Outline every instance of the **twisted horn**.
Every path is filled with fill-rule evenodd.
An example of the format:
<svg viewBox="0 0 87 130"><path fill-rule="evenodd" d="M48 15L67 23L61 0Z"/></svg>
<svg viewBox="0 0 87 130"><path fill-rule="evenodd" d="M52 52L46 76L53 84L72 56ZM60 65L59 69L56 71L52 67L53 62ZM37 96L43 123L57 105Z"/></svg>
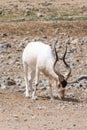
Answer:
<svg viewBox="0 0 87 130"><path fill-rule="evenodd" d="M56 64L59 59L56 49L55 45L54 44L54 49L56 57L53 67L54 71L59 77L60 79L64 79L64 76L59 73L55 68Z"/></svg>
<svg viewBox="0 0 87 130"><path fill-rule="evenodd" d="M69 65L66 63L65 58L67 51L67 45L66 48L65 52L63 56L63 61L66 66L67 67L69 71L65 79L68 80L68 78L69 78L71 73L71 69Z"/></svg>

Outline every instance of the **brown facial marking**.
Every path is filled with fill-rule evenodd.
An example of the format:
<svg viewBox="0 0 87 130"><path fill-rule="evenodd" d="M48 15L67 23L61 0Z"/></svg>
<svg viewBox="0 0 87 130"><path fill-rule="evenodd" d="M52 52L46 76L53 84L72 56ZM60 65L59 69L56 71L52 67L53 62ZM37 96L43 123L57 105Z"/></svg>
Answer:
<svg viewBox="0 0 87 130"><path fill-rule="evenodd" d="M63 80L60 80L60 85L59 83L58 87L60 90L58 94L58 96L60 99L64 99L65 93L65 88L64 90L65 86L66 88L67 82L65 79L61 79Z"/></svg>

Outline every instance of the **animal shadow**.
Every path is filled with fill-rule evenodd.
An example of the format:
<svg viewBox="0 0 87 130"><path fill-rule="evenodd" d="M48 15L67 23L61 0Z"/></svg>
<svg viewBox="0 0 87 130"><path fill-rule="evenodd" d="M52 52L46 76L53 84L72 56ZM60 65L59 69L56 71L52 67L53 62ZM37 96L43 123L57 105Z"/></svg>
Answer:
<svg viewBox="0 0 87 130"><path fill-rule="evenodd" d="M78 99L69 97L65 97L63 100L63 101L68 102L79 103L80 101Z"/></svg>
<svg viewBox="0 0 87 130"><path fill-rule="evenodd" d="M59 99L58 96L54 96L54 100L58 100L62 101L67 102L79 103L80 101L78 99L69 97L65 97L64 99ZM50 100L50 97L48 96L39 96L40 99L45 100Z"/></svg>

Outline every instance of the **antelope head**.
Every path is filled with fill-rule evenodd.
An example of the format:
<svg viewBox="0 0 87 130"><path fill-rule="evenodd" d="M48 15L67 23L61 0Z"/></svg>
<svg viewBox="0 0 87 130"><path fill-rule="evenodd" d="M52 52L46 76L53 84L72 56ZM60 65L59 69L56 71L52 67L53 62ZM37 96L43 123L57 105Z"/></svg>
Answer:
<svg viewBox="0 0 87 130"><path fill-rule="evenodd" d="M63 99L65 95L65 90L68 82L67 81L70 76L71 72L71 70L70 66L66 63L65 58L67 51L67 47L66 45L66 49L62 59L64 63L68 70L68 72L66 76L62 75L57 69L56 71L56 67L55 69L58 59L59 60L58 56L55 45L54 48L56 57L53 68L55 73L58 75L59 82L57 83L58 93L58 97L61 99Z"/></svg>

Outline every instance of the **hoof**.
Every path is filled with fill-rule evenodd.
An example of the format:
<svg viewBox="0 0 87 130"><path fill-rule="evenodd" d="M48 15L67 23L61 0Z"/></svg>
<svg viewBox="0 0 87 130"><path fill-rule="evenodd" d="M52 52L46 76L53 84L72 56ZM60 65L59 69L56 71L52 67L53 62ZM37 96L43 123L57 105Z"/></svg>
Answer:
<svg viewBox="0 0 87 130"><path fill-rule="evenodd" d="M27 98L31 97L30 96L29 93L26 93L25 96Z"/></svg>
<svg viewBox="0 0 87 130"><path fill-rule="evenodd" d="M32 100L37 100L37 96L32 96Z"/></svg>
<svg viewBox="0 0 87 130"><path fill-rule="evenodd" d="M54 101L54 97L52 96L50 99L51 102Z"/></svg>

